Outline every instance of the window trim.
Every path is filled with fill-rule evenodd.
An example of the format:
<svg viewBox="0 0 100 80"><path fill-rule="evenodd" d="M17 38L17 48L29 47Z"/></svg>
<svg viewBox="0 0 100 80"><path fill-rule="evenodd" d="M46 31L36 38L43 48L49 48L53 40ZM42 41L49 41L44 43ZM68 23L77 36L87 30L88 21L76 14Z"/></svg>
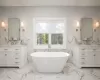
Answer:
<svg viewBox="0 0 100 80"><path fill-rule="evenodd" d="M66 40L67 36L66 37L67 33L67 29L66 22L66 18L49 18L37 17L39 18L34 18L33 21L33 44L34 42L33 46L34 44L34 49L48 49L48 45L37 45L37 37L36 33L37 35L36 31L36 27L34 26L36 26L36 22L39 20L63 20L64 22L65 28L64 26L65 30L63 34L63 45L62 46L60 45L61 46L57 45L52 45L51 42L51 32L49 36L50 39L48 40L50 40L49 43L50 45L51 43L51 49L66 49L66 45L67 41L66 42L67 38Z"/></svg>

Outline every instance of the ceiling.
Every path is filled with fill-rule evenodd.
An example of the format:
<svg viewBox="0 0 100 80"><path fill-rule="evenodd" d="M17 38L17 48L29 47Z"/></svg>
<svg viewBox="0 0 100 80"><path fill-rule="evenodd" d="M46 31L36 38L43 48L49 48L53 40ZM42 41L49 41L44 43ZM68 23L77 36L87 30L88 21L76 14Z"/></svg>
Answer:
<svg viewBox="0 0 100 80"><path fill-rule="evenodd" d="M100 6L100 0L0 0L0 6Z"/></svg>

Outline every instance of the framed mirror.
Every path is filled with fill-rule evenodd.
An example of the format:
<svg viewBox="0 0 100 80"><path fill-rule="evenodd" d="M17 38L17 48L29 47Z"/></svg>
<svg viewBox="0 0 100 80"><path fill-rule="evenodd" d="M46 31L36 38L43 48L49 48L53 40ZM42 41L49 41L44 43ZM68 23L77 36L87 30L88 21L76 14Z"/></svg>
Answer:
<svg viewBox="0 0 100 80"><path fill-rule="evenodd" d="M93 34L93 41L98 42L96 43L100 44L100 26L96 28L95 27Z"/></svg>
<svg viewBox="0 0 100 80"><path fill-rule="evenodd" d="M81 23L80 21L81 25L81 39L82 41L93 40L93 19L91 18L81 18Z"/></svg>
<svg viewBox="0 0 100 80"><path fill-rule="evenodd" d="M8 18L8 40L16 40L16 41L20 40L20 19L16 18Z"/></svg>

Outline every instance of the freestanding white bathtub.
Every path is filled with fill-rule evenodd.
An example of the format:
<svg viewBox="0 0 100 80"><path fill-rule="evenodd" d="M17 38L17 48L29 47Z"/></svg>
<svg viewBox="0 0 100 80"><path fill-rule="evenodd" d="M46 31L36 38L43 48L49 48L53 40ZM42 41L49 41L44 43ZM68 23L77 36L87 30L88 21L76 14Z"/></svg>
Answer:
<svg viewBox="0 0 100 80"><path fill-rule="evenodd" d="M37 71L40 72L56 72L54 73L62 72L63 69L66 63L66 62L68 59L69 54L64 52L36 52L31 54L33 62Z"/></svg>

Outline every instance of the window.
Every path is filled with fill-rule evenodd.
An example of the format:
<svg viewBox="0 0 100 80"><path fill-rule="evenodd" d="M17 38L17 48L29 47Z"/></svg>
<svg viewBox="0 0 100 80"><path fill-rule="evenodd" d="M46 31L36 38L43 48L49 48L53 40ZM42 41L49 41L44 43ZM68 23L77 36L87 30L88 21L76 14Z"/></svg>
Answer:
<svg viewBox="0 0 100 80"><path fill-rule="evenodd" d="M34 48L39 49L44 49L48 48L48 45L52 46L50 47L54 49L54 48L57 49L61 48L59 49L64 48L62 49L66 48L66 29L65 24L66 26L65 21L65 19L63 18L38 18L34 19L34 41L35 39L34 44Z"/></svg>
<svg viewBox="0 0 100 80"><path fill-rule="evenodd" d="M40 45L44 44L48 44L48 34L37 34L37 44Z"/></svg>
<svg viewBox="0 0 100 80"><path fill-rule="evenodd" d="M63 43L63 35L61 34L52 34L51 37L51 44L53 45L54 44L58 44L62 45Z"/></svg>

